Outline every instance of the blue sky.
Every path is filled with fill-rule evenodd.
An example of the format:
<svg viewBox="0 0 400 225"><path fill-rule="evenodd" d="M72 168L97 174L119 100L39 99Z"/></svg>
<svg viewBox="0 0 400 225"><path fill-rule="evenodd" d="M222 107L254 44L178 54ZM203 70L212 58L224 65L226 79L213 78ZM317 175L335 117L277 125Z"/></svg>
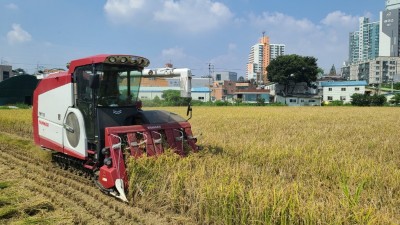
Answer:
<svg viewBox="0 0 400 225"><path fill-rule="evenodd" d="M61 67L65 69L65 64L73 59L103 53L115 53L141 55L151 59L150 68L163 67L165 63L170 62L176 67L190 68L196 76L208 75L208 63L213 63L215 71L233 71L244 77L250 47L257 43L263 32L270 37L271 43L286 44L286 54L296 54L316 57L321 68L328 72L332 65L339 71L342 64L348 57L348 33L358 29L358 17L363 16L371 17L371 21L379 21L379 12L385 8L385 0L337 0L333 1L319 0L155 0L0 0L0 57L3 62L7 62L15 68L22 68L33 73L39 64L47 68Z"/></svg>

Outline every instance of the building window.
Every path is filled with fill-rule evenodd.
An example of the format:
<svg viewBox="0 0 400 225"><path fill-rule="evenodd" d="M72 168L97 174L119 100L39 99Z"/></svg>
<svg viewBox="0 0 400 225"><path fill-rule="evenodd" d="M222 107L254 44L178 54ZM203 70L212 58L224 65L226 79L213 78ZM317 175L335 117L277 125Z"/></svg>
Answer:
<svg viewBox="0 0 400 225"><path fill-rule="evenodd" d="M289 102L294 103L298 102L297 101L296 99L290 99Z"/></svg>
<svg viewBox="0 0 400 225"><path fill-rule="evenodd" d="M3 80L5 80L9 78L10 77L9 73L10 75L9 71L3 71Z"/></svg>
<svg viewBox="0 0 400 225"><path fill-rule="evenodd" d="M376 61L376 64L380 64L380 61Z"/></svg>
<svg viewBox="0 0 400 225"><path fill-rule="evenodd" d="M378 66L376 66L376 70L379 70L381 68Z"/></svg>
<svg viewBox="0 0 400 225"><path fill-rule="evenodd" d="M316 102L316 100L311 99L307 102L312 103Z"/></svg>
<svg viewBox="0 0 400 225"><path fill-rule="evenodd" d="M327 100L331 101L332 99L333 101L333 97L331 96L327 96Z"/></svg>
<svg viewBox="0 0 400 225"><path fill-rule="evenodd" d="M341 88L341 91L346 91L346 88Z"/></svg>
<svg viewBox="0 0 400 225"><path fill-rule="evenodd" d="M204 100L204 97L198 97L198 100Z"/></svg>
<svg viewBox="0 0 400 225"><path fill-rule="evenodd" d="M359 87L355 87L355 91L359 91L361 89Z"/></svg>
<svg viewBox="0 0 400 225"><path fill-rule="evenodd" d="M328 91L332 91L332 88L328 88Z"/></svg>
<svg viewBox="0 0 400 225"><path fill-rule="evenodd" d="M221 81L221 74L216 74L216 79L217 81Z"/></svg>
<svg viewBox="0 0 400 225"><path fill-rule="evenodd" d="M343 101L347 100L346 99L346 97L344 96L340 96L340 100Z"/></svg>
<svg viewBox="0 0 400 225"><path fill-rule="evenodd" d="M379 75L380 73L381 72L376 72L376 75Z"/></svg>

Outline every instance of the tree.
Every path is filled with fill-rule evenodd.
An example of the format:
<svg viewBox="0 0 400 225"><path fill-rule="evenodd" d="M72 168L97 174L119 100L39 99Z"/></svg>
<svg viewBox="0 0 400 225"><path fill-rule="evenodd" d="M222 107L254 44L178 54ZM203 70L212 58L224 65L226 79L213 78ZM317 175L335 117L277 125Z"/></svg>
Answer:
<svg viewBox="0 0 400 225"><path fill-rule="evenodd" d="M165 101L172 105L178 106L179 105L187 105L190 101L191 100L190 98L186 98L180 97L180 91L176 90L164 90L163 93L161 97L165 99Z"/></svg>
<svg viewBox="0 0 400 225"><path fill-rule="evenodd" d="M372 96L370 96L370 105L373 106L382 106L386 103L387 99L386 98L384 95L379 95L375 94Z"/></svg>
<svg viewBox="0 0 400 225"><path fill-rule="evenodd" d="M336 75L336 70L334 65L332 65L329 75L330 76L336 76L337 74Z"/></svg>
<svg viewBox="0 0 400 225"><path fill-rule="evenodd" d="M369 102L368 95L364 94L360 94L356 93L351 96L352 99L351 104L355 106L368 106L369 104Z"/></svg>
<svg viewBox="0 0 400 225"><path fill-rule="evenodd" d="M18 75L29 75L28 72L27 74L25 70L21 68L16 68L18 69L12 70Z"/></svg>
<svg viewBox="0 0 400 225"><path fill-rule="evenodd" d="M263 98L259 97L255 100L257 101L257 106L261 106L265 105L265 99Z"/></svg>
<svg viewBox="0 0 400 225"><path fill-rule="evenodd" d="M292 93L297 82L298 83L305 82L308 87L313 87L313 82L315 82L317 78L318 73L320 70L317 65L317 59L313 57L303 56L294 54L288 55L279 56L275 59L271 61L269 65L266 69L268 73L268 77L269 81L278 83L284 86L284 94ZM293 89L289 92L289 87L293 87Z"/></svg>
<svg viewBox="0 0 400 225"><path fill-rule="evenodd" d="M383 95L378 95L376 94L372 96L364 94L354 94L350 97L352 98L351 104L355 106L383 106L386 102L386 97Z"/></svg>
<svg viewBox="0 0 400 225"><path fill-rule="evenodd" d="M400 104L400 94L396 94L391 98L390 102L396 105Z"/></svg>

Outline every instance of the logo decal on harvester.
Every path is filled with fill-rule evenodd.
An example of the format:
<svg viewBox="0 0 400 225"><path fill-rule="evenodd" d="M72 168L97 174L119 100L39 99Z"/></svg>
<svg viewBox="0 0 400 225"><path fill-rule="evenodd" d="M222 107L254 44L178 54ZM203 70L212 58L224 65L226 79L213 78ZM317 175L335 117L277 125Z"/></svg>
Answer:
<svg viewBox="0 0 400 225"><path fill-rule="evenodd" d="M113 114L118 115L122 113L122 110L113 110Z"/></svg>
<svg viewBox="0 0 400 225"><path fill-rule="evenodd" d="M44 121L39 120L38 122L39 124L44 126L49 127L49 123Z"/></svg>
<svg viewBox="0 0 400 225"><path fill-rule="evenodd" d="M150 130L161 129L161 126L148 126L147 128Z"/></svg>

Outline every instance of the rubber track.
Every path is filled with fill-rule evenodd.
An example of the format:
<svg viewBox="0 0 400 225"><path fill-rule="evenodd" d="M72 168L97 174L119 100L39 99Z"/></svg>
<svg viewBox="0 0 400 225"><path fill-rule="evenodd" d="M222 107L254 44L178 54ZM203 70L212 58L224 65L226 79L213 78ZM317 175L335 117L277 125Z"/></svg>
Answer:
<svg viewBox="0 0 400 225"><path fill-rule="evenodd" d="M29 152L17 149L10 146L0 146L0 162L11 168L17 167L22 175L32 181L33 185L27 188L32 191L39 193L47 197L55 204L65 204L69 206L73 205L77 206L77 209L82 208L88 212L92 217L90 222L109 224L133 224L137 223L144 224L148 222L151 224L163 224L168 223L166 219L160 218L156 215L152 214L144 218L140 218L143 213L142 210L130 206L102 193L99 189L95 187L92 181L88 178L73 174L70 171L59 168L44 160L32 157ZM75 212L75 216L80 217ZM151 222L147 221L149 217Z"/></svg>

